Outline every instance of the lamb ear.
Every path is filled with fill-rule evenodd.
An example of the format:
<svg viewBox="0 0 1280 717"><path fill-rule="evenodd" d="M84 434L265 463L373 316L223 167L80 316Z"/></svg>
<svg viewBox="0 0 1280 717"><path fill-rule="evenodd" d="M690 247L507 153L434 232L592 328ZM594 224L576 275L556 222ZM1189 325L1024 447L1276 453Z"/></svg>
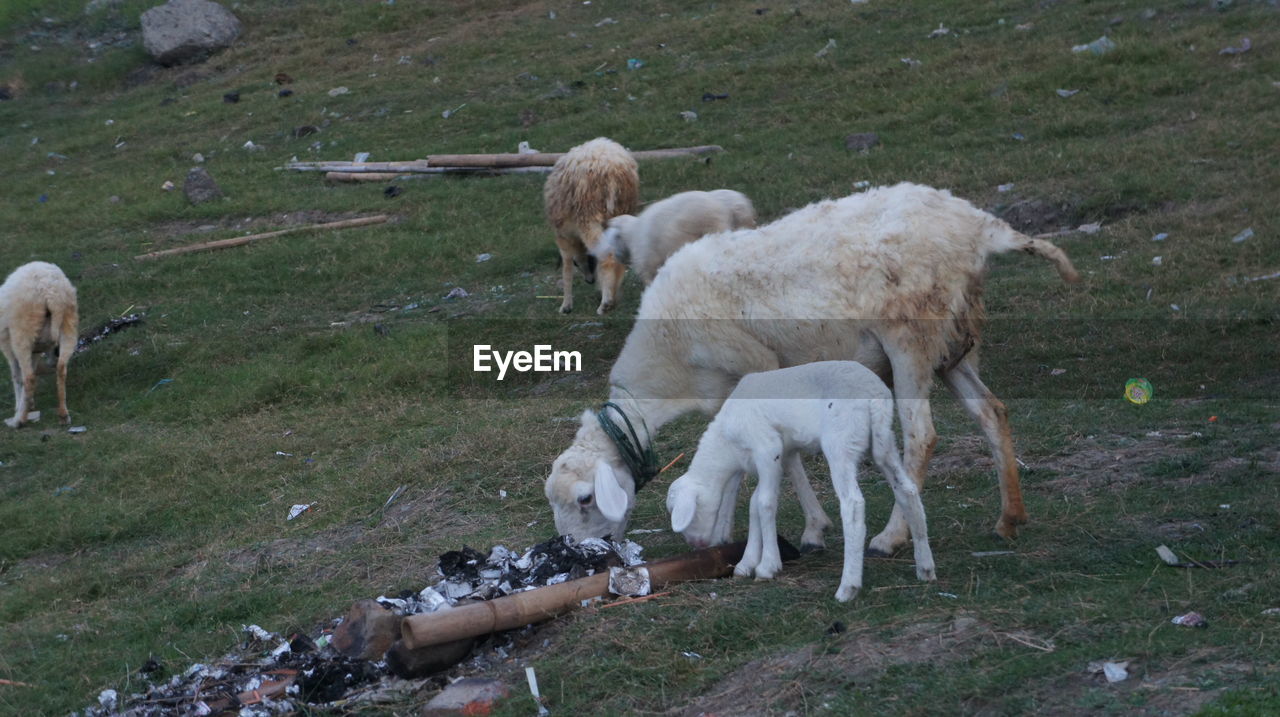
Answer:
<svg viewBox="0 0 1280 717"><path fill-rule="evenodd" d="M693 520L696 506L694 498L686 493L683 492L676 494L671 517L672 531L679 533L683 533L691 524Z"/></svg>
<svg viewBox="0 0 1280 717"><path fill-rule="evenodd" d="M598 507L606 519L615 522L623 520L628 512L629 498L626 492L621 486L613 469L609 464L603 461L598 461L597 465L594 485L596 501Z"/></svg>

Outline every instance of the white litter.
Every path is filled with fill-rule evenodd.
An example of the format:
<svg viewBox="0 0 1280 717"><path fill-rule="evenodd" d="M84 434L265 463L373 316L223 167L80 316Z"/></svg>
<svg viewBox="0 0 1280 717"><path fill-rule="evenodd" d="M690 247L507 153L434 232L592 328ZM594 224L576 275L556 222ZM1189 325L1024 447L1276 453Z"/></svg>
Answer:
<svg viewBox="0 0 1280 717"><path fill-rule="evenodd" d="M313 504L296 504L291 507L287 520L293 520L311 508Z"/></svg>

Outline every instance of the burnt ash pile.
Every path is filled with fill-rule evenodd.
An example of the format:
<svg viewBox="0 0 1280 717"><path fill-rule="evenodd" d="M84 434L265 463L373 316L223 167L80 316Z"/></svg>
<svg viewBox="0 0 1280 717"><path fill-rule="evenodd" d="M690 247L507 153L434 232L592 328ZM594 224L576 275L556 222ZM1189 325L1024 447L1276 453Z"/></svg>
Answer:
<svg viewBox="0 0 1280 717"><path fill-rule="evenodd" d="M391 675L385 660L371 661L347 658L331 646L333 629L343 622L340 617L313 638L299 634L287 639L253 624L244 628L247 638L235 651L210 664L197 664L160 682L162 670L150 660L136 676L152 683L146 691L122 696L110 688L99 695L98 704L72 717L182 717L235 714L244 717L267 717L305 712L314 708L347 709L411 692L423 686L424 680L408 682ZM468 547L440 555L437 582L418 591L406 590L396 598L377 597L379 603L401 615L424 613L473 600L485 600L591 575L614 566L639 565L642 547L630 540L620 544L593 538L578 543L568 536L557 536L518 555L503 546L494 546L487 555ZM492 636L478 644L461 668L469 672L482 671L509 657L510 651L532 639L532 626Z"/></svg>
<svg viewBox="0 0 1280 717"><path fill-rule="evenodd" d="M631 541L616 543L597 538L576 542L568 536L559 536L535 546L518 556L502 545L495 546L487 556L468 547L440 555L438 570L443 580L435 586L422 591L410 603L388 605L411 613L436 611L444 602L453 605L464 599L486 600L591 575L614 566L630 566L640 564L642 547Z"/></svg>
<svg viewBox="0 0 1280 717"><path fill-rule="evenodd" d="M81 352L111 335L123 329L143 322L146 314L129 314L129 315L109 320L92 330L81 335L78 340L76 352Z"/></svg>
<svg viewBox="0 0 1280 717"><path fill-rule="evenodd" d="M83 713L85 717L127 716L132 717L157 717L237 714L243 717L264 717L295 713L304 706L328 704L351 697L353 692L370 692L385 675L385 668L378 663L349 659L337 653L328 643L329 635L321 635L317 641L301 634L287 640L256 625L244 627L248 639L233 652L210 664L196 664L162 682L153 682L146 692L130 694L123 701L115 690L105 690L98 696L99 706L87 708ZM140 671L145 678L154 680L164 668L151 659Z"/></svg>

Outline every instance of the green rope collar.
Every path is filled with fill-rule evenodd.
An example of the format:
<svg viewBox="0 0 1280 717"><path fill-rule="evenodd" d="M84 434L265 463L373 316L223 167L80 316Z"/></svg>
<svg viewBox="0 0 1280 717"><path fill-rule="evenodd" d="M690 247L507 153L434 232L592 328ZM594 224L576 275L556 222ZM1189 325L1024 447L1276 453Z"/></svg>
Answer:
<svg viewBox="0 0 1280 717"><path fill-rule="evenodd" d="M615 445L634 479L634 487L637 492L659 474L657 455L652 446L652 439L649 446L643 446L630 420L618 405L612 402L606 402L597 412L597 419L602 429ZM608 414L610 407L623 418L626 428L626 433ZM649 431L645 425L647 436Z"/></svg>

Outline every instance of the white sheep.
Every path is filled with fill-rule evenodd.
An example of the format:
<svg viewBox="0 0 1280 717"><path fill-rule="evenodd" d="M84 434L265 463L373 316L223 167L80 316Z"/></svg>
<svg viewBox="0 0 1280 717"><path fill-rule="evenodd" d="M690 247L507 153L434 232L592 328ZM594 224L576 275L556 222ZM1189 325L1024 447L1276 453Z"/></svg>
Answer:
<svg viewBox="0 0 1280 717"><path fill-rule="evenodd" d="M782 476L782 458L796 452L825 454L840 505L844 542L843 572L836 597L841 602L851 599L861 589L865 534L865 503L857 481L857 467L868 449L893 491L896 505L904 514L913 540L917 577L922 580L935 580L933 557L928 544L925 515L918 488L905 471L897 451L892 424L892 396L886 385L865 366L851 361L825 361L744 376L703 434L688 471L669 486L667 502L673 528L695 547L706 547L714 537L723 535L724 507L726 495L735 496L744 473L755 473L759 483L751 499L748 543L734 574L770 580L782 567L776 531L777 490Z"/></svg>
<svg viewBox="0 0 1280 717"><path fill-rule="evenodd" d="M588 253L597 243L607 221L614 216L633 213L639 202L639 180L637 163L629 151L614 141L601 137L574 147L557 160L544 186L544 200L547 218L555 231L555 240L561 256L564 291L560 312L569 313L573 307L573 266L578 265L588 285L596 281L597 259ZM602 298L596 313L603 314L615 306L626 267L614 257L606 255L599 262L599 271L603 276L601 288Z"/></svg>
<svg viewBox="0 0 1280 717"><path fill-rule="evenodd" d="M1026 519L1006 409L980 380L976 350L984 318L981 296L986 261L991 254L1020 250L1052 261L1065 281L1079 280L1069 260L1056 245L1017 233L1002 221L941 190L905 183L810 205L758 229L711 235L686 246L672 256L644 293L636 322L610 374L611 396L636 426L645 425L644 443L664 424L692 410L712 415L744 374L823 360L855 360L873 370L892 387L904 435L904 464L919 487L936 439L927 398L935 371L982 428L994 455L1000 480L1001 514L995 531L1009 538ZM621 535L634 504L634 481L616 449L588 411L572 445L555 460L545 485L559 531L580 537ZM870 551L887 554L907 540L907 526L896 507L887 527L870 542ZM820 544L825 518L811 492L800 495L807 519L803 543ZM797 486L807 485L798 456L785 469Z"/></svg>
<svg viewBox="0 0 1280 717"><path fill-rule="evenodd" d="M723 189L709 192L689 191L673 195L650 205L638 216L623 214L610 219L601 239L591 253L602 260L611 254L626 264L648 285L669 256L683 246L707 234L756 226L756 214L750 200L740 192Z"/></svg>
<svg viewBox="0 0 1280 717"><path fill-rule="evenodd" d="M39 412L34 410L36 381L36 354L56 350L57 411L60 421L65 424L70 420L66 404L66 368L77 344L78 318L76 290L58 266L44 262L32 262L16 268L0 286L0 351L7 358L11 372L15 397L15 413L4 422L12 428L19 428L30 420L38 420Z"/></svg>

